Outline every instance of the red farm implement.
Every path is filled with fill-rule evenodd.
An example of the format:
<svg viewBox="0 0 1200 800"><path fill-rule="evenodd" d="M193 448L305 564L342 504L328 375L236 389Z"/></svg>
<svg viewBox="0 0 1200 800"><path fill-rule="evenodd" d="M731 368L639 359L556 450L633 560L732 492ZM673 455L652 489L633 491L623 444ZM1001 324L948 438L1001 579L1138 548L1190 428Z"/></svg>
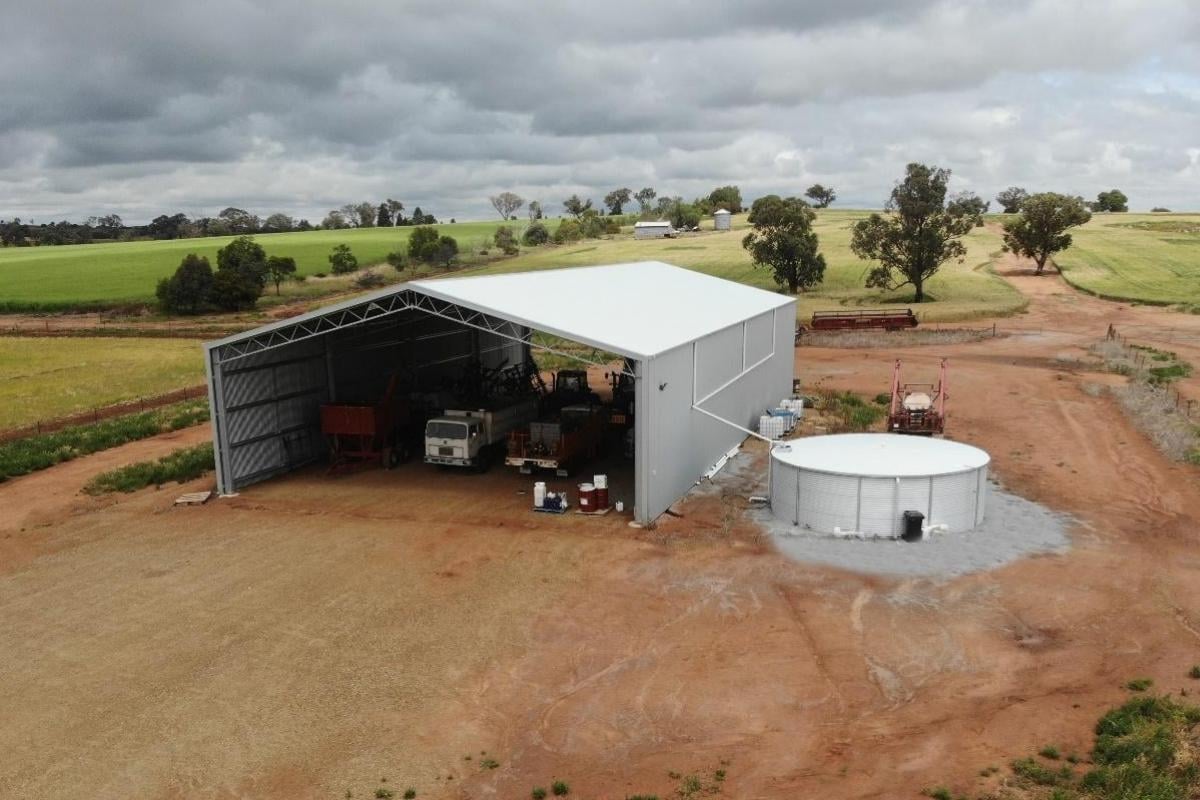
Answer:
<svg viewBox="0 0 1200 800"><path fill-rule="evenodd" d="M873 329L892 331L915 328L918 324L918 319L910 308L903 309L889 309L838 311L818 311L813 313L808 327L798 326L796 334L798 339L806 331L839 331Z"/></svg>
<svg viewBox="0 0 1200 800"><path fill-rule="evenodd" d="M895 363L888 419L888 430L894 433L930 436L943 433L946 419L945 406L947 397L946 362L943 358L940 367L938 384L901 383L901 363L898 359Z"/></svg>
<svg viewBox="0 0 1200 800"><path fill-rule="evenodd" d="M331 472L342 467L376 461L386 468L394 467L407 456L407 442L404 434L409 422L407 409L394 402L397 378L393 375L383 396L378 402L336 403L322 404L320 408L321 430L329 446Z"/></svg>

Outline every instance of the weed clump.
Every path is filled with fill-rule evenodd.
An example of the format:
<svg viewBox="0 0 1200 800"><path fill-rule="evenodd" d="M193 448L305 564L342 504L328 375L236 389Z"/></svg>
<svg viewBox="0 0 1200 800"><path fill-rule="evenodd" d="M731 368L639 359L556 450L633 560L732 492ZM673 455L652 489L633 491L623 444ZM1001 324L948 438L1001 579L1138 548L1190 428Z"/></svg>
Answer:
<svg viewBox="0 0 1200 800"><path fill-rule="evenodd" d="M84 487L84 493L95 495L116 492L133 492L148 486L160 486L169 482L185 482L198 477L214 469L213 444L204 444L180 449L155 461L139 462L96 475Z"/></svg>

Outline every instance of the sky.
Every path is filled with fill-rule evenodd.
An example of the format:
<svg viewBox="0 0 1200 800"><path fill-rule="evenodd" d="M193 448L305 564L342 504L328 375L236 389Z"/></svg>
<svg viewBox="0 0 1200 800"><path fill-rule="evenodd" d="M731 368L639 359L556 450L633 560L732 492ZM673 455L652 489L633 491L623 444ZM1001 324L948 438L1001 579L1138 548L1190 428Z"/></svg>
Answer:
<svg viewBox="0 0 1200 800"><path fill-rule="evenodd" d="M660 195L701 196L720 184L737 184L747 199L767 194L799 195L815 181L835 188L843 207L880 207L908 161L923 161L952 169L952 188L991 197L1008 185L1085 195L1116 187L1128 193L1132 209L1200 210L1200 11L1195 0L839 0L530 2L457 0L453 3L208 0L204 3L49 0L25 5L0 33L0 213L40 222L115 213L136 224L165 212L209 216L232 204L259 214L282 212L315 221L344 203L394 198L443 218L484 219L494 215L487 197L510 190L556 214L573 192L600 201L611 188L653 186Z"/></svg>

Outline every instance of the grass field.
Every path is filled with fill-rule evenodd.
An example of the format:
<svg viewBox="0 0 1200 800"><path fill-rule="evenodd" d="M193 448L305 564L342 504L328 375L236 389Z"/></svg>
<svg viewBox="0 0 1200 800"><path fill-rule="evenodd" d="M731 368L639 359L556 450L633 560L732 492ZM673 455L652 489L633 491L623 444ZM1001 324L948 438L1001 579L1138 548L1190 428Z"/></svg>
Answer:
<svg viewBox="0 0 1200 800"><path fill-rule="evenodd" d="M203 356L199 343L193 340L161 339L0 337L0 429L18 427L142 397L147 397L204 382Z"/></svg>
<svg viewBox="0 0 1200 800"><path fill-rule="evenodd" d="M206 255L216 269L216 252L234 237L215 237L198 239L125 242L69 246L0 249L0 310L58 310L89 305L101 306L152 301L158 279L170 275L187 253ZM262 234L255 237L269 254L295 257L299 274L308 275L329 271L328 255L336 244L348 243L363 266L382 262L389 251L404 248L412 227ZM502 222L490 221L440 225L436 227L458 239L461 248L478 247Z"/></svg>
<svg viewBox="0 0 1200 800"><path fill-rule="evenodd" d="M1166 214L1096 214L1088 224L1074 232L1074 246L1054 259L1065 277L1076 288L1104 297L1158 304L1200 306L1200 215Z"/></svg>
<svg viewBox="0 0 1200 800"><path fill-rule="evenodd" d="M482 274L642 260L660 260L766 289L776 288L768 270L755 268L740 242L747 227L744 216L737 216L731 233L708 232L688 237L658 240L635 240L627 236L524 251L519 256L489 265L470 274ZM979 227L967 239L969 254L963 264L949 263L927 285L927 294L935 300L916 308L923 321L946 321L1012 313L1024 307L1024 298L1006 282L991 272L992 254L1000 250L1002 244L998 235ZM843 211L822 211L816 227L827 263L824 283L816 289L799 297L798 312L803 319L814 310L840 306L874 306L912 303L911 286L892 293L862 287L867 264L849 252L850 227L867 212Z"/></svg>

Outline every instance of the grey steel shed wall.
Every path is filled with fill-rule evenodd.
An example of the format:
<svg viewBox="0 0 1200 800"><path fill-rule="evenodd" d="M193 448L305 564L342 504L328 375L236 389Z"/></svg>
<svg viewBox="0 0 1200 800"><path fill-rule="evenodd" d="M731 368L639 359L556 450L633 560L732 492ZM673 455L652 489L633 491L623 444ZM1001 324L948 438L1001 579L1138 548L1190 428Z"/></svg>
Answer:
<svg viewBox="0 0 1200 800"><path fill-rule="evenodd" d="M221 348L207 351L214 441L217 465L219 491L224 493L308 463L324 453L324 445L319 436L319 404L328 398L327 343L326 339L309 339L227 362L221 362Z"/></svg>
<svg viewBox="0 0 1200 800"><path fill-rule="evenodd" d="M643 523L653 520L690 489L723 455L744 440L746 434L693 408L694 401L714 392L700 407L724 419L754 431L763 409L774 406L790 392L794 365L793 345L795 306L790 304L763 315L773 333L773 352L748 362L745 355L761 352L765 319L755 318L638 364L636 432L636 518Z"/></svg>

